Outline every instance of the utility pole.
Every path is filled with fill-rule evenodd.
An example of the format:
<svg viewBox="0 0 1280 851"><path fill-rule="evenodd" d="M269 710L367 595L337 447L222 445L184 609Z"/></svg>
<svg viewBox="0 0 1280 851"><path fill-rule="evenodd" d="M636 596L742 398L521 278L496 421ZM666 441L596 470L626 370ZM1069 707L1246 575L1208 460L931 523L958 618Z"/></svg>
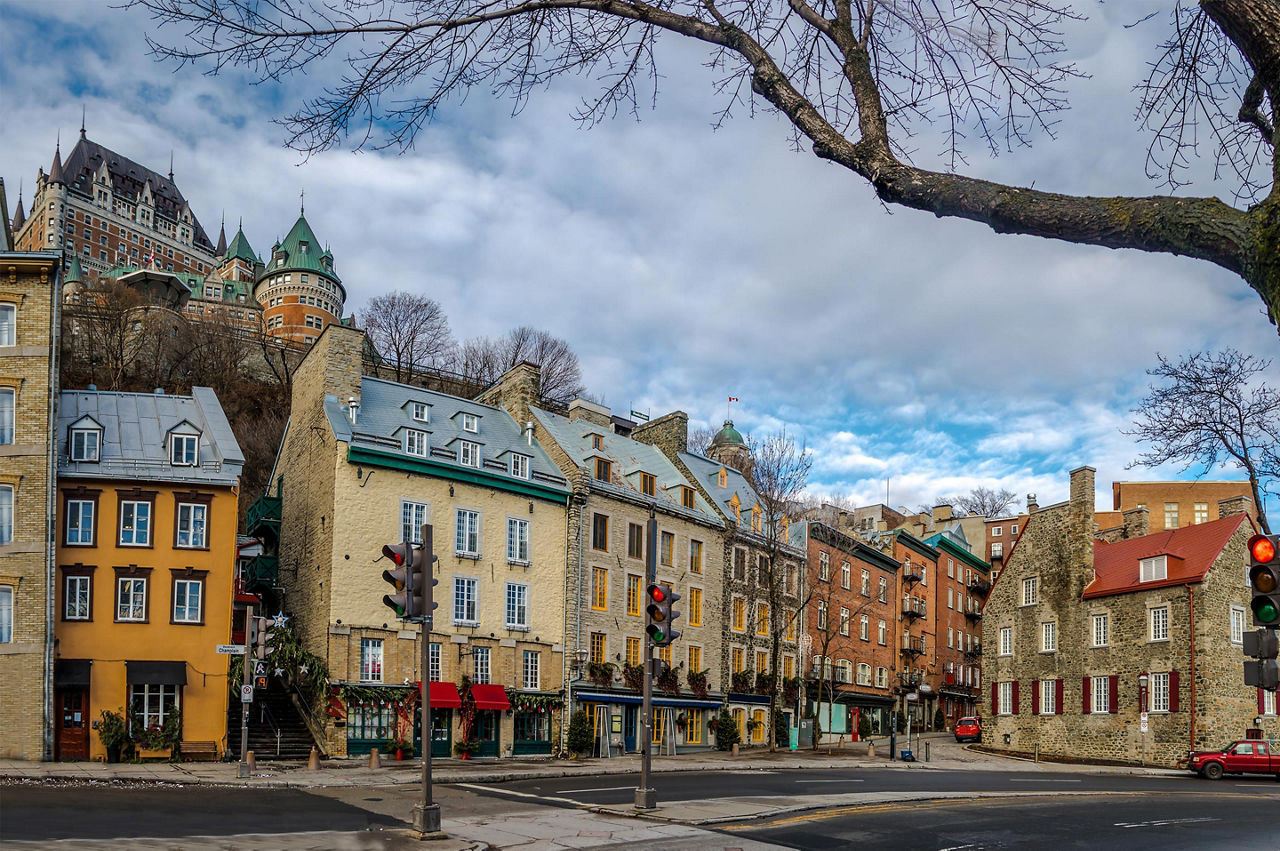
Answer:
<svg viewBox="0 0 1280 851"><path fill-rule="evenodd" d="M646 628L642 659L644 667L642 721L643 740L641 744L641 776L640 785L635 791L635 809L656 809L656 793L650 783L652 735L653 726L652 709L653 665L653 639ZM657 538L656 506L651 505L647 527L646 588L653 586L656 582Z"/></svg>
<svg viewBox="0 0 1280 851"><path fill-rule="evenodd" d="M421 557L423 561L422 577L425 581L423 592L423 610L420 621L421 629L421 681L420 688L422 752L422 802L414 807L413 820L414 829L421 834L438 833L441 829L441 814L439 805L432 801L432 752L433 733L431 723L430 678L430 637L435 606L433 588L436 583L432 525L425 523L422 527L422 542Z"/></svg>
<svg viewBox="0 0 1280 851"><path fill-rule="evenodd" d="M237 773L237 778L249 778L250 774L247 758L248 744L247 738L250 709L250 703L244 700L244 689L251 687L251 672L250 667L253 656L251 649L253 642L252 634L255 622L254 606L250 604L246 607L244 636L245 638L244 653L242 657L242 710L240 748L240 756Z"/></svg>

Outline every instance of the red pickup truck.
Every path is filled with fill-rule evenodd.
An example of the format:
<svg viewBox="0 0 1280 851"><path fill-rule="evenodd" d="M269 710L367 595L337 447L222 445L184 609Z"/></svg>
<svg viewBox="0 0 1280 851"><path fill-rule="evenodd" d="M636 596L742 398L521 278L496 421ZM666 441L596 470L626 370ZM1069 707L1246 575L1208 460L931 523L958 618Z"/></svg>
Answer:
<svg viewBox="0 0 1280 851"><path fill-rule="evenodd" d="M1217 751L1191 751L1184 760L1179 760L1178 765L1211 780L1220 779L1225 773L1274 774L1280 781L1280 749L1264 740L1239 740Z"/></svg>

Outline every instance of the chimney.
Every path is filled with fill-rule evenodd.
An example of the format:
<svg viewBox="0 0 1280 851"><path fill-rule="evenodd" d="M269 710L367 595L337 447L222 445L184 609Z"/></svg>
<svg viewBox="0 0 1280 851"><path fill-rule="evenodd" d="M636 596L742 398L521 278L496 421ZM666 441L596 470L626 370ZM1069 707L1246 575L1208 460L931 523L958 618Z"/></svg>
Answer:
<svg viewBox="0 0 1280 851"><path fill-rule="evenodd" d="M1221 518L1243 514L1248 514L1252 517L1252 510L1253 502L1250 497L1243 495L1240 495L1219 501L1219 517Z"/></svg>
<svg viewBox="0 0 1280 851"><path fill-rule="evenodd" d="M1028 514L1038 509L1037 495L1033 493L1028 493L1026 497L1026 508Z"/></svg>
<svg viewBox="0 0 1280 851"><path fill-rule="evenodd" d="M533 421L527 421L524 426L523 431L527 444L531 446L533 441L534 425Z"/></svg>
<svg viewBox="0 0 1280 851"><path fill-rule="evenodd" d="M540 398L540 366L526 361L522 361L509 369L492 385L476 397L476 401L502 408L519 423L526 423L533 419L529 409L537 405Z"/></svg>
<svg viewBox="0 0 1280 851"><path fill-rule="evenodd" d="M1128 539L1140 537L1150 534L1150 521L1149 510L1143 506L1127 510L1122 513L1123 521L1123 539Z"/></svg>
<svg viewBox="0 0 1280 851"><path fill-rule="evenodd" d="M931 512L932 520L936 530L937 524L951 521L953 512L952 506L948 504L941 504L933 507Z"/></svg>
<svg viewBox="0 0 1280 851"><path fill-rule="evenodd" d="M1070 501L1074 508L1078 506L1090 519L1094 512L1096 468L1088 466L1082 466L1070 472Z"/></svg>
<svg viewBox="0 0 1280 851"><path fill-rule="evenodd" d="M571 421L584 420L600 426L609 433L613 432L610 409L584 399L578 398L569 403L568 416Z"/></svg>
<svg viewBox="0 0 1280 851"><path fill-rule="evenodd" d="M664 453L669 458L675 458L678 453L687 451L688 415L682 411L675 411L635 427L630 434L631 439L654 446Z"/></svg>
<svg viewBox="0 0 1280 851"><path fill-rule="evenodd" d="M353 426L357 424L358 413L360 405L358 397L354 396L350 396L347 401L350 421Z"/></svg>

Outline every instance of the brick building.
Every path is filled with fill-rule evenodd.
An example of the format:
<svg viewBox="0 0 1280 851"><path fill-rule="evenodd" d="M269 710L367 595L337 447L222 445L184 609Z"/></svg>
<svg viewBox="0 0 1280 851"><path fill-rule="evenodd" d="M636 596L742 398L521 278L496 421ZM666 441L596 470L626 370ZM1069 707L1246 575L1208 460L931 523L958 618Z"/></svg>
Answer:
<svg viewBox="0 0 1280 851"><path fill-rule="evenodd" d="M54 480L50 442L55 414L57 367L54 341L58 324L60 257L55 251L20 252L8 250L10 234L6 226L0 240L0 679L6 695L0 702L0 757L33 760L48 758L52 751L52 624L49 619L49 597L53 573ZM0 182L0 215L4 215L4 188ZM83 715L72 723L87 723Z"/></svg>
<svg viewBox="0 0 1280 851"><path fill-rule="evenodd" d="M937 583L934 589L937 617L936 663L940 673L939 706L945 719L944 728L953 728L957 719L977 714L980 691L980 668L982 608L990 587L990 565L972 553L960 528L928 537L925 542L938 550Z"/></svg>
<svg viewBox="0 0 1280 851"><path fill-rule="evenodd" d="M302 211L283 241L274 244L268 262L257 271L253 297L262 306L265 329L268 334L298 343L309 344L318 338L322 329L341 321L346 295L345 288L336 272L333 254L321 245Z"/></svg>
<svg viewBox="0 0 1280 851"><path fill-rule="evenodd" d="M424 677L430 682L433 710L433 753L445 757L470 725L481 756L548 753L561 737L565 579L565 529L569 484L530 432L499 407L362 375L363 333L337 325L328 326L294 374L291 420L272 475L280 492L278 583L305 647L326 659L335 692L327 715L320 719L324 749L339 756L383 748L396 733L421 747L421 732L410 694ZM430 632L429 671L421 671L421 627L398 622L381 598L391 588L382 578L381 546L403 540L418 541L422 523L432 524L437 565L436 612ZM475 702L471 725L463 717L462 694L468 689Z"/></svg>
<svg viewBox="0 0 1280 851"><path fill-rule="evenodd" d="M1118 481L1112 483L1112 513L1099 512L1095 518L1103 529L1122 525L1121 513L1141 506L1149 511L1151 530L1173 529L1220 519L1220 502L1237 497L1250 498L1248 514L1257 522L1257 506L1251 502L1253 495L1248 481Z"/></svg>
<svg viewBox="0 0 1280 851"><path fill-rule="evenodd" d="M1213 746L1242 735L1261 704L1255 690L1242 685L1240 646L1249 596L1244 574L1245 544L1252 531L1245 498L1223 500L1219 520L1151 533L1145 508L1126 511L1124 526L1100 540L1094 533L1094 469L1085 466L1071 472L1070 500L1032 512L985 607L983 677L990 701L984 709L984 740L990 747L1008 751L1130 763L1171 765L1189 749ZM1148 712L1145 732L1140 715Z"/></svg>

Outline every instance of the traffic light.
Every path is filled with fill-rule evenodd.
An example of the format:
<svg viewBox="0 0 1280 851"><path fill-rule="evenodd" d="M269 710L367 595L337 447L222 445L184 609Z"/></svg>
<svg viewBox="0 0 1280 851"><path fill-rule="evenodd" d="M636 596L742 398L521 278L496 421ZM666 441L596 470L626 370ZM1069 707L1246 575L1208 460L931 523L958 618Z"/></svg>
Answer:
<svg viewBox="0 0 1280 851"><path fill-rule="evenodd" d="M252 632L256 659L264 660L272 648L269 644L272 622L270 618L257 616L252 619Z"/></svg>
<svg viewBox="0 0 1280 851"><path fill-rule="evenodd" d="M1244 653L1255 660L1246 660L1244 666L1245 684L1269 690L1280 688L1280 662L1277 658L1280 654L1280 635L1275 630L1263 628L1243 635Z"/></svg>
<svg viewBox="0 0 1280 851"><path fill-rule="evenodd" d="M680 616L680 612L673 610L673 604L682 597L669 587L656 583L648 586L647 591L649 602L646 609L648 618L646 631L656 646L667 646L676 638L680 636L680 632L674 629L674 622Z"/></svg>
<svg viewBox="0 0 1280 851"><path fill-rule="evenodd" d="M392 561L395 566L384 570L382 575L383 579L394 586L396 593L383 595L383 603L396 612L396 617L402 620L409 620L421 616L423 607L422 596L423 589L419 583L421 566L417 563L422 559L421 551L408 541L397 545L383 545L382 555Z"/></svg>
<svg viewBox="0 0 1280 851"><path fill-rule="evenodd" d="M1280 559L1277 552L1280 548L1280 535L1263 535L1259 534L1250 539L1248 546L1250 561L1248 576L1253 596L1251 602L1254 626L1273 628L1280 627Z"/></svg>

